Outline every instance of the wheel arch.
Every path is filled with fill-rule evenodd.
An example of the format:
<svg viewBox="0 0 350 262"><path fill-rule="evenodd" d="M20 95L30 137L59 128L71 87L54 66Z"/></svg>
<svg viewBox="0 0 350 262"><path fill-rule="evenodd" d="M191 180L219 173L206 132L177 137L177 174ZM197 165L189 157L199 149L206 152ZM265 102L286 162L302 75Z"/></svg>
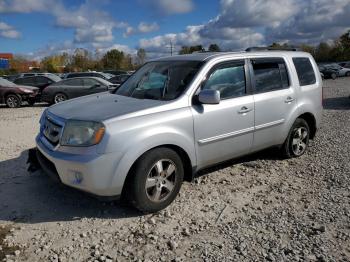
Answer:
<svg viewBox="0 0 350 262"><path fill-rule="evenodd" d="M302 114L297 117L300 118L304 120L308 123L310 131L310 139L313 139L315 137L317 129L316 120L315 116L313 114L309 112L306 112Z"/></svg>

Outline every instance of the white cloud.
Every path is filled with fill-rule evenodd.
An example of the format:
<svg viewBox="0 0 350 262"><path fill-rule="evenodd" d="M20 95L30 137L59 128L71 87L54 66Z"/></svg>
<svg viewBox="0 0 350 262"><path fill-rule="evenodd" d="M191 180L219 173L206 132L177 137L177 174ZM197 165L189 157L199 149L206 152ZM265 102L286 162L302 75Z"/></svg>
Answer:
<svg viewBox="0 0 350 262"><path fill-rule="evenodd" d="M231 50L244 49L249 46L264 45L270 44L274 42L281 42L297 44L302 43L314 44L323 41L329 41L339 36L350 28L350 0L282 0L220 0L220 12L216 17L201 25L193 26L189 26L181 33L160 35L149 39L140 39L139 46L146 49L146 51L153 53L169 54L170 41L175 45L175 49L177 52L182 45L196 45L201 44L205 47L212 43L216 43L224 50Z"/></svg>
<svg viewBox="0 0 350 262"><path fill-rule="evenodd" d="M63 4L62 0L0 0L0 13L24 13L39 12L48 13L54 16L56 20L56 26L66 28L74 28L74 41L77 43L83 43L110 42L114 39L113 34L113 28L123 28L127 26L127 24L123 22L117 22L106 12L100 11L96 1L88 0L76 8L72 9L67 9Z"/></svg>
<svg viewBox="0 0 350 262"><path fill-rule="evenodd" d="M152 10L154 10L160 14L164 15L181 14L187 13L191 12L194 8L194 5L193 0L139 0L139 1L144 3L148 6L150 6Z"/></svg>
<svg viewBox="0 0 350 262"><path fill-rule="evenodd" d="M136 29L130 26L127 27L125 33L124 32L124 37L127 37L131 35L138 34L142 34L147 33L154 32L159 30L159 25L155 22L152 23L140 22L137 28Z"/></svg>
<svg viewBox="0 0 350 262"><path fill-rule="evenodd" d="M21 37L21 33L20 32L16 30L11 26L6 23L2 22L0 22L0 37L6 38L17 39Z"/></svg>

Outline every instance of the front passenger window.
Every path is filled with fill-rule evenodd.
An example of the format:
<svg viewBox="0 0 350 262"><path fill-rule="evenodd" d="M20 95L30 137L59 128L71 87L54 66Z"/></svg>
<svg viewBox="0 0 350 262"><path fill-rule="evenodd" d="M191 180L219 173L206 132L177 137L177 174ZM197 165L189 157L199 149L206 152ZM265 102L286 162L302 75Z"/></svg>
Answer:
<svg viewBox="0 0 350 262"><path fill-rule="evenodd" d="M226 64L219 66L212 72L202 88L203 89L209 89L216 90L220 91L220 96L222 100L231 98L238 97L245 95L246 91L246 83L245 76L244 63Z"/></svg>

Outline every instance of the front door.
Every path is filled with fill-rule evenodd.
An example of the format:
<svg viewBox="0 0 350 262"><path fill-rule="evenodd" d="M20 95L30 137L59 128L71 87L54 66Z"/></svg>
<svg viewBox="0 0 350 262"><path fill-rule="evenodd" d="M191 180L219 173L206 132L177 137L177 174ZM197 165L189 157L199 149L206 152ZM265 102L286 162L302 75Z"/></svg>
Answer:
<svg viewBox="0 0 350 262"><path fill-rule="evenodd" d="M253 97L247 89L248 71L244 61L230 61L216 65L209 73L206 82L202 84L201 89L212 89L220 91L221 100L219 104L213 105L195 103L192 108L194 120L194 124L195 144L197 152L197 162L198 168L200 168L233 158L250 152L252 146L254 126L254 104Z"/></svg>

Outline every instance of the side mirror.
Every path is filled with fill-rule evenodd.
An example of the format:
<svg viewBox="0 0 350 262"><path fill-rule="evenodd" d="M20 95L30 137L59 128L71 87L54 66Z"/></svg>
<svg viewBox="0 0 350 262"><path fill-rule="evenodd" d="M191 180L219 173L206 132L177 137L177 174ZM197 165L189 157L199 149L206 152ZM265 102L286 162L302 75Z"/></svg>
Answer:
<svg viewBox="0 0 350 262"><path fill-rule="evenodd" d="M219 104L220 102L220 93L218 90L214 90L208 89L206 90L201 90L199 94L198 95L198 101L203 104Z"/></svg>

